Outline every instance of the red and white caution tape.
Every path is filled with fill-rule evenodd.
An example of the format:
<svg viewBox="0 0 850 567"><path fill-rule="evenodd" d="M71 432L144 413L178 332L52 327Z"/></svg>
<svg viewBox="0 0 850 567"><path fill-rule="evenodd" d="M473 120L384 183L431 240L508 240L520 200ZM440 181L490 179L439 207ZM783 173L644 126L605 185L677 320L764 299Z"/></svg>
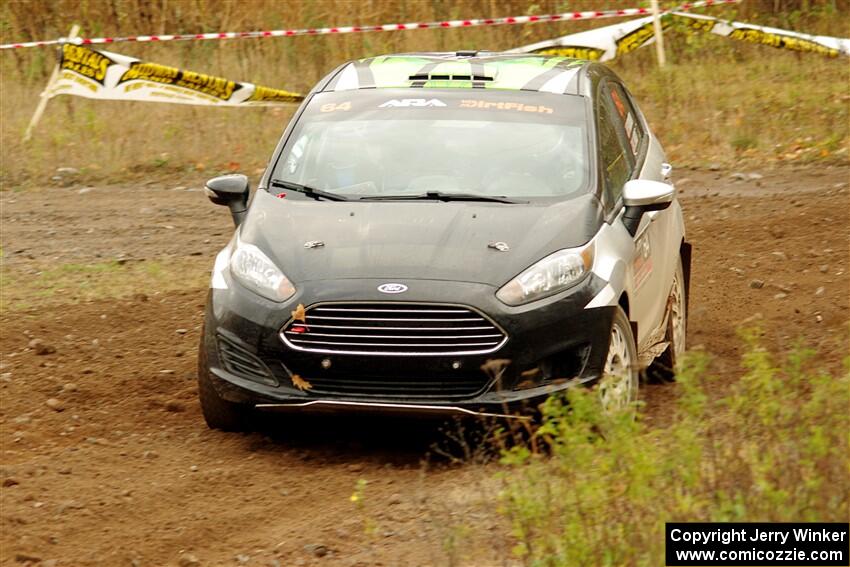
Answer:
<svg viewBox="0 0 850 567"><path fill-rule="evenodd" d="M570 12L545 15L529 15L508 17L456 20L359 26L346 26L323 28L210 33L165 35L145 35L122 37L82 38L61 38L54 40L12 43L0 45L0 49L9 49L46 46L67 43L83 45L109 44L123 42L151 42L250 38L287 37L305 35L325 35L388 31L403 31L427 29L440 29L566 21L637 16L644 16L650 14L651 10L647 8L629 8L613 10ZM666 11L685 11L695 8L738 3L742 0L702 0L686 3Z"/></svg>

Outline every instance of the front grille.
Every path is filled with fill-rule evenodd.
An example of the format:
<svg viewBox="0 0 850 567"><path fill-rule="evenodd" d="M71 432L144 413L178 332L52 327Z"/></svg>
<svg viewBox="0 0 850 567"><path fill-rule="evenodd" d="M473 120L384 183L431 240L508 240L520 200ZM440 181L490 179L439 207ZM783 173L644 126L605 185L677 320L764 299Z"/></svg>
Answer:
<svg viewBox="0 0 850 567"><path fill-rule="evenodd" d="M297 350L322 353L380 355L462 355L485 354L498 350L507 340L506 334L488 318L480 313L464 306L385 302L368 303L320 304L307 309L304 322L291 320L282 328L281 337L288 346Z"/></svg>
<svg viewBox="0 0 850 567"><path fill-rule="evenodd" d="M234 341L219 334L218 339L218 351L221 362L224 368L232 374L252 380L273 385L277 385L277 382L266 365L256 356Z"/></svg>

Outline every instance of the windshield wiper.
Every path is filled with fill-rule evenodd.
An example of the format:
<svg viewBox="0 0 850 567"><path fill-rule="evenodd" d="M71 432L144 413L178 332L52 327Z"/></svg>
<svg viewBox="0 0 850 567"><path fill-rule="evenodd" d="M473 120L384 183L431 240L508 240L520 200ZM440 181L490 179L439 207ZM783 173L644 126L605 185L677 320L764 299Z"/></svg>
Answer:
<svg viewBox="0 0 850 567"><path fill-rule="evenodd" d="M349 199L345 196L317 189L304 185L292 182L280 180L271 180L270 185L274 187L282 188L301 193L318 200L319 198L335 201L348 201Z"/></svg>
<svg viewBox="0 0 850 567"><path fill-rule="evenodd" d="M467 193L447 193L436 191L430 191L422 194L412 195L381 195L377 196L361 197L359 200L436 200L445 202L452 201L494 202L509 204L517 204L528 203L524 201L513 200L503 196L490 196Z"/></svg>

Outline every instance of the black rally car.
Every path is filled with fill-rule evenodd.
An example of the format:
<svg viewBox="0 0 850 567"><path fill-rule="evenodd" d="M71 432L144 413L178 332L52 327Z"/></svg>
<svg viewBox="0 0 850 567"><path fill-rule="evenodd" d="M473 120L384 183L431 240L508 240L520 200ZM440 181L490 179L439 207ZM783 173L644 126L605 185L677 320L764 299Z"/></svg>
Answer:
<svg viewBox="0 0 850 567"><path fill-rule="evenodd" d="M606 407L625 408L636 398L640 370L656 360L669 368L684 348L689 248L664 153L630 94L616 75L600 64L566 58L490 53L441 53L385 56L346 63L322 79L306 98L287 127L252 198L245 175L210 179L206 189L211 201L229 207L238 229L215 263L199 356L199 392L204 415L211 428L240 429L253 409L435 412L507 415L575 384L596 383Z"/></svg>

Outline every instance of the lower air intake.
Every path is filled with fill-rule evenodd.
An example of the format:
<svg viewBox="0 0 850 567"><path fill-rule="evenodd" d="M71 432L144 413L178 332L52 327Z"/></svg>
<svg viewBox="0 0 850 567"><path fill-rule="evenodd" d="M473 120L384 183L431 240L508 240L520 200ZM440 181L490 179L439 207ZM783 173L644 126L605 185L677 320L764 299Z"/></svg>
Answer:
<svg viewBox="0 0 850 567"><path fill-rule="evenodd" d="M278 383L268 368L258 357L234 341L219 334L218 339L218 353L223 366L229 373L254 381L274 385Z"/></svg>

